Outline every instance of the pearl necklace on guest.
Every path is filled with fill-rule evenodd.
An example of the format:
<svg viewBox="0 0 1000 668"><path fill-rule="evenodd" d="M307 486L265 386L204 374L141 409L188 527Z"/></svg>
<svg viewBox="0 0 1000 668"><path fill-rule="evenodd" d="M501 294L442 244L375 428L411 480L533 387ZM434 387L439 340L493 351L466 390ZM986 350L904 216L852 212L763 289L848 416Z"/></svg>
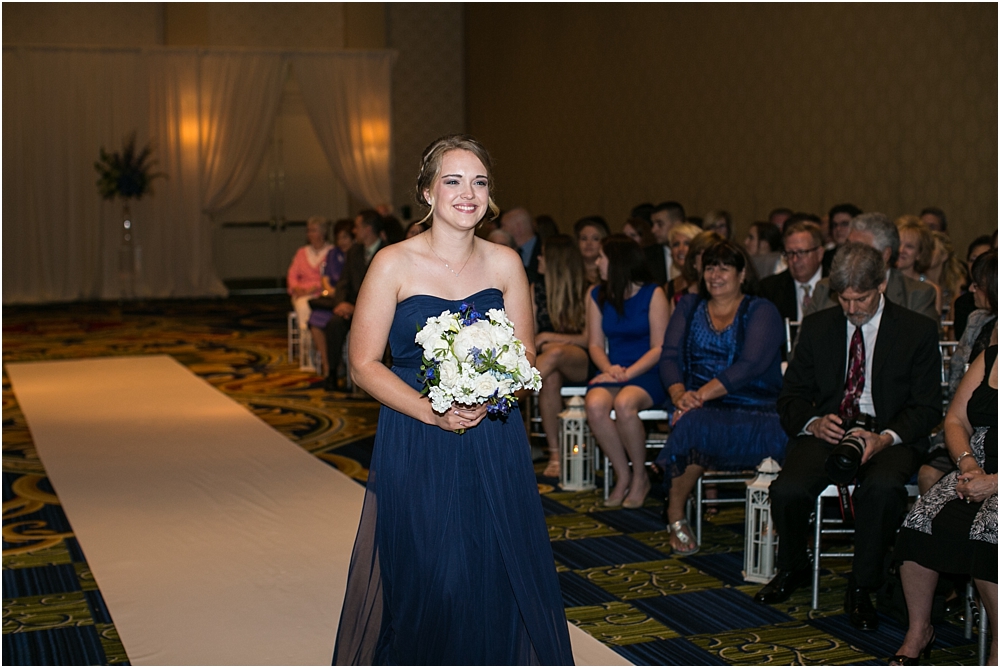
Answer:
<svg viewBox="0 0 1000 668"><path fill-rule="evenodd" d="M460 268L457 272L452 268L448 262L435 251L428 237L426 234L422 234L427 241L427 245L432 252L444 265L451 273L458 277L464 269L474 252L475 243L473 240L473 247Z"/></svg>

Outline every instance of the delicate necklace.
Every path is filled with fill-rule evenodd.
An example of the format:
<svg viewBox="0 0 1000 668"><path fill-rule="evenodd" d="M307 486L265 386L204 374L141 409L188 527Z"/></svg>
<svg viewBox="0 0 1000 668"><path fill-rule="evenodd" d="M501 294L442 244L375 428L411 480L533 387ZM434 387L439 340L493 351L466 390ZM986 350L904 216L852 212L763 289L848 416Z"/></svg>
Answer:
<svg viewBox="0 0 1000 668"><path fill-rule="evenodd" d="M451 268L450 264L434 250L429 238L425 237L428 246L432 252L444 265L447 269L448 268L457 278L464 269L474 252L474 240L473 243L473 247L469 254L466 258L461 267L457 272Z"/></svg>

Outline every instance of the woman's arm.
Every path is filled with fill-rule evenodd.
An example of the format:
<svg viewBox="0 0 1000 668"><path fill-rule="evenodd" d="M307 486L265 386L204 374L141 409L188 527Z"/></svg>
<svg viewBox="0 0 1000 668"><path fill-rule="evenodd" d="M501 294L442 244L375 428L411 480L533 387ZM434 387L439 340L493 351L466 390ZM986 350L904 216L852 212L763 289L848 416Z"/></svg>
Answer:
<svg viewBox="0 0 1000 668"><path fill-rule="evenodd" d="M985 372L985 353L981 353L972 363L957 389L944 420L945 444L953 461L961 457L958 466L960 473L965 473L976 470L981 470L972 453L970 440L973 430L967 415L968 402L976 388L982 382Z"/></svg>
<svg viewBox="0 0 1000 668"><path fill-rule="evenodd" d="M661 380L676 407L679 397L685 392L683 371L682 352L687 329L687 323L697 303L697 298L685 296L680 301L670 317L668 323L662 345L660 361L659 362Z"/></svg>
<svg viewBox="0 0 1000 668"><path fill-rule="evenodd" d="M485 406L470 408L460 407L440 416L433 411L430 401L408 385L382 363L389 333L395 313L401 276L391 268L400 266L401 249L388 247L375 255L360 289L353 316L349 349L349 357L352 375L355 383L382 404L422 422L449 430L454 430L476 426L486 413Z"/></svg>
<svg viewBox="0 0 1000 668"><path fill-rule="evenodd" d="M593 297L593 293L589 291L586 302L588 344L587 348L592 361L602 375L610 371L612 365L606 352L606 339L603 329L603 317L600 309Z"/></svg>
<svg viewBox="0 0 1000 668"><path fill-rule="evenodd" d="M495 252L500 269L499 275L507 277L503 290L505 311L514 328L515 336L524 343L527 360L534 366L536 355L534 330L533 301L527 278L519 255L511 249L485 242L482 242L496 247L490 249Z"/></svg>
<svg viewBox="0 0 1000 668"><path fill-rule="evenodd" d="M719 374L717 378L698 390L700 394L704 390L706 400L719 397L739 389L754 379L763 375L780 356L785 340L783 321L776 307L766 299L757 298L750 305L742 352L732 365Z"/></svg>

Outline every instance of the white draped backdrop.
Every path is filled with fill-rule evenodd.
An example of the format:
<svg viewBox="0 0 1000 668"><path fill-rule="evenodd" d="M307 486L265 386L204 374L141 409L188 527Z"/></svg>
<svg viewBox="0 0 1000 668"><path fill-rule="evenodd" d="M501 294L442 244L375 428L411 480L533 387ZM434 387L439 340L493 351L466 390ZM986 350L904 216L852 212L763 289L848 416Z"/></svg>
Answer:
<svg viewBox="0 0 1000 668"><path fill-rule="evenodd" d="M168 177L154 181L154 194L130 203L137 243L142 247L142 266L134 290L139 297L217 296L226 294L212 263L213 216L238 200L250 186L264 158L289 66L299 81L307 111L333 172L355 198L372 206L391 204L391 52L265 52L168 49L87 49L8 47L3 48L3 303L19 303L118 298L121 294L118 259L122 238L121 200L105 201L97 193L94 165L100 147L117 152L124 138L135 130L140 146L152 139L157 170Z"/></svg>

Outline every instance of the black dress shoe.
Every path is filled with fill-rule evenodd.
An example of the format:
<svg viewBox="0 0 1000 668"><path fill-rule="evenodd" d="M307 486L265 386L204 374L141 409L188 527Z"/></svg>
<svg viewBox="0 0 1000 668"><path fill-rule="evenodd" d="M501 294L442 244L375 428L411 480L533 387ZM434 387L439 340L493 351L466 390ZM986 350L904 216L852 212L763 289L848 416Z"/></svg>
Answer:
<svg viewBox="0 0 1000 668"><path fill-rule="evenodd" d="M876 609L872 603L870 589L866 587L849 587L845 599L845 612L849 615L850 623L859 630L866 631L872 631L877 630L879 624Z"/></svg>
<svg viewBox="0 0 1000 668"><path fill-rule="evenodd" d="M800 587L808 583L810 575L809 569L789 570L779 569L774 578L759 591L754 597L755 602L763 604L774 604L784 602Z"/></svg>

